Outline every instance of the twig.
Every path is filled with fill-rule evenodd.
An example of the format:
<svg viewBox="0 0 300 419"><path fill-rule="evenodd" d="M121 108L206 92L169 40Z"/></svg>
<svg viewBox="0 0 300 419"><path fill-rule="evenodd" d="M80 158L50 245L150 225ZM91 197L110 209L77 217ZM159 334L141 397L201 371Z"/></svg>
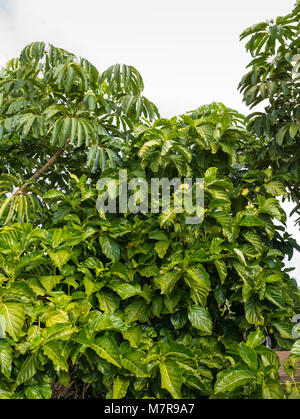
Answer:
<svg viewBox="0 0 300 419"><path fill-rule="evenodd" d="M67 147L70 140L68 138L64 146L59 149L50 159L41 169L37 170L37 172L25 183L14 193L14 196L21 195L19 194L24 194L25 191L28 187L29 183L36 180L42 176L52 165L54 165L60 156L65 150Z"/></svg>

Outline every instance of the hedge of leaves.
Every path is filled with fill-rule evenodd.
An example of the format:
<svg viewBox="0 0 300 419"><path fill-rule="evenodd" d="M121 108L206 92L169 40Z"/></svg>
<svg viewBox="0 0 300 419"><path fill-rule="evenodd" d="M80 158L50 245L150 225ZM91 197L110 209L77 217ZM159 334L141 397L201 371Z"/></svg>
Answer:
<svg viewBox="0 0 300 419"><path fill-rule="evenodd" d="M154 177L203 177L205 181L205 211L203 224L187 226L184 213L99 214L95 206L98 195L96 178L70 174L68 194L57 188L48 190L42 198L46 213L39 225L30 223L13 223L0 228L0 398L50 398L52 386L58 381L64 387L73 386L72 396L119 398L284 398L278 374L279 360L272 348L291 349L294 356L288 367L292 370L299 355L299 342L293 338L291 321L299 295L296 281L291 278L283 262L285 255L291 255L296 244L284 231L285 215L276 197L280 181L270 169L252 171L246 170L252 140L242 126L240 115L220 104L212 104L180 117L138 123L123 155L123 168L127 168L129 179L139 175L149 181ZM118 178L119 167L106 169L97 178L107 177Z"/></svg>

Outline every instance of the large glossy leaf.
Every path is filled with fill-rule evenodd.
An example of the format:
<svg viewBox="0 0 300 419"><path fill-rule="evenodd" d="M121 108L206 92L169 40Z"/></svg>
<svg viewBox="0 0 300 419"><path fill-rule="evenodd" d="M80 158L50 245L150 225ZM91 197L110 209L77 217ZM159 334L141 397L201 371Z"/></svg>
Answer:
<svg viewBox="0 0 300 419"><path fill-rule="evenodd" d="M131 323L138 320L141 322L146 322L149 316L149 307L146 302L142 299L137 299L127 306L125 310L125 319L126 323Z"/></svg>
<svg viewBox="0 0 300 419"><path fill-rule="evenodd" d="M23 362L19 372L16 379L15 384L17 386L24 383L29 380L36 374L38 366L38 356L37 352L27 356L25 360Z"/></svg>
<svg viewBox="0 0 300 419"><path fill-rule="evenodd" d="M188 317L193 327L194 327L202 332L202 334L207 335L211 335L212 333L212 321L209 313L208 310L203 308L203 307L198 306L194 306L189 309L188 313Z"/></svg>
<svg viewBox="0 0 300 419"><path fill-rule="evenodd" d="M60 269L68 262L72 255L72 254L69 250L65 249L55 250L50 250L50 249L47 251L49 255L55 266L56 266Z"/></svg>
<svg viewBox="0 0 300 419"><path fill-rule="evenodd" d="M120 248L116 241L110 238L105 236L101 236L100 239L100 244L103 252L105 256L115 262L119 259L120 255Z"/></svg>
<svg viewBox="0 0 300 419"><path fill-rule="evenodd" d="M250 299L250 300L245 303L245 313L247 321L251 324L262 325L264 324L264 320L262 307L260 303L253 298Z"/></svg>
<svg viewBox="0 0 300 419"><path fill-rule="evenodd" d="M271 382L266 382L264 381L262 385L262 390L263 398L266 399L283 399L284 397L284 393L280 383L279 383L275 381L274 382L270 381Z"/></svg>
<svg viewBox="0 0 300 419"><path fill-rule="evenodd" d="M128 387L130 382L129 380L119 376L117 376L114 381L113 386L113 394L112 398L115 399L121 399L125 397L127 392Z"/></svg>
<svg viewBox="0 0 300 419"><path fill-rule="evenodd" d="M120 356L118 347L112 338L107 335L100 337L95 340L95 343L91 344L90 346L100 357L104 359L108 362L120 368L121 367L120 362Z"/></svg>
<svg viewBox="0 0 300 419"><path fill-rule="evenodd" d="M121 362L122 366L136 375L136 376L141 377L147 377L149 376L149 372L147 370L146 365L144 365L141 361L141 354L136 351L132 351L122 356Z"/></svg>
<svg viewBox="0 0 300 419"><path fill-rule="evenodd" d="M12 359L13 361L12 354L12 348L6 339L0 339L0 369L3 374L8 378L10 377L12 365Z"/></svg>
<svg viewBox="0 0 300 419"><path fill-rule="evenodd" d="M69 367L67 361L68 354L64 352L62 344L59 342L51 341L53 342L48 342L47 344L43 345L43 351L46 356L52 361L54 365L59 367L64 371L68 371Z"/></svg>
<svg viewBox="0 0 300 419"><path fill-rule="evenodd" d="M237 388L255 382L256 378L256 372L251 370L244 367L235 367L237 368L232 368L219 372L217 376L217 380L215 386L215 392L216 394L220 393L224 393L233 391Z"/></svg>
<svg viewBox="0 0 300 419"><path fill-rule="evenodd" d="M6 332L15 340L17 340L21 332L21 330L25 320L25 309L23 304L21 304L10 302L4 303L3 301L0 305L0 317L2 316L4 320Z"/></svg>
<svg viewBox="0 0 300 419"><path fill-rule="evenodd" d="M33 385L26 387L25 392L27 398L30 399L51 399L52 393L51 385L49 384L45 384L41 385Z"/></svg>
<svg viewBox="0 0 300 419"><path fill-rule="evenodd" d="M210 291L210 286L209 275L201 264L196 267L192 267L185 270L184 280L190 288L191 297L195 304L199 304L203 307L207 307L206 306L207 297Z"/></svg>
<svg viewBox="0 0 300 419"><path fill-rule="evenodd" d="M181 371L176 362L172 360L166 360L159 363L160 374L161 378L161 386L165 389L171 394L174 399L181 399L181 388L182 382Z"/></svg>
<svg viewBox="0 0 300 419"><path fill-rule="evenodd" d="M242 342L239 345L239 353L242 359L252 370L256 371L258 366L258 362L257 355L254 349L247 345Z"/></svg>
<svg viewBox="0 0 300 419"><path fill-rule="evenodd" d="M78 330L71 325L72 324L66 323L59 323L61 324L56 324L50 327L49 327L44 331L43 336L44 343L48 343L52 341L59 340L69 340L72 335L73 334Z"/></svg>

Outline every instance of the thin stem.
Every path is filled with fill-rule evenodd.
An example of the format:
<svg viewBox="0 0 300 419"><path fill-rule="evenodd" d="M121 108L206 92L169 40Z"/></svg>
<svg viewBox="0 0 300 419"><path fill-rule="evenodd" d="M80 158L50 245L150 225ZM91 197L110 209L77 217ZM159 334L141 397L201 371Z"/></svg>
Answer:
<svg viewBox="0 0 300 419"><path fill-rule="evenodd" d="M57 151L44 166L40 169L25 183L14 193L14 196L24 194L29 185L32 181L35 181L41 177L50 167L54 165L59 158L62 153L64 152L67 147L70 140L71 139L67 139L66 144Z"/></svg>

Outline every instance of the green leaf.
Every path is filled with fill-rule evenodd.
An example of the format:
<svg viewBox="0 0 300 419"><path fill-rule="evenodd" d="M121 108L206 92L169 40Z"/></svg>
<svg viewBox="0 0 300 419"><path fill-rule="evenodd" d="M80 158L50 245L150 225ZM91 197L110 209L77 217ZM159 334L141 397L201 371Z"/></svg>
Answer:
<svg viewBox="0 0 300 419"><path fill-rule="evenodd" d="M279 220L280 222L281 218L281 215L279 202L274 198L270 198L266 199L262 196L258 196L259 205L261 213L266 213Z"/></svg>
<svg viewBox="0 0 300 419"><path fill-rule="evenodd" d="M204 175L204 179L206 184L208 185L216 179L218 168L214 167L209 167L211 168L207 169Z"/></svg>
<svg viewBox="0 0 300 419"><path fill-rule="evenodd" d="M25 319L25 310L24 305L12 302L3 303L3 301L0 305L0 318L2 315L4 320L5 326L5 331L16 341L20 335Z"/></svg>
<svg viewBox="0 0 300 419"><path fill-rule="evenodd" d="M132 284L125 283L114 286L110 283L110 288L114 291L120 296L122 300L127 299L133 296L138 295L141 293L141 289L140 285L136 284L132 285Z"/></svg>
<svg viewBox="0 0 300 419"><path fill-rule="evenodd" d="M90 346L100 357L104 359L108 362L120 368L121 368L120 362L120 358L119 349L114 340L110 337L106 335L105 335L101 337L100 337L95 340L95 343L90 345Z"/></svg>
<svg viewBox="0 0 300 419"><path fill-rule="evenodd" d="M202 265L198 264L197 267L191 267L185 270L184 281L189 286L191 297L195 304L199 304L204 307L206 306L207 297L210 291L210 285L209 275Z"/></svg>
<svg viewBox="0 0 300 419"><path fill-rule="evenodd" d="M38 365L38 354L36 353L30 354L32 355L27 356L23 363L16 379L15 385L18 386L24 383L29 380L36 374Z"/></svg>
<svg viewBox="0 0 300 419"><path fill-rule="evenodd" d="M247 321L251 324L263 325L264 323L263 310L261 304L253 298L250 298L245 304L245 313Z"/></svg>
<svg viewBox="0 0 300 419"><path fill-rule="evenodd" d="M182 380L181 371L179 367L176 362L170 359L168 359L159 363L159 366L161 378L161 387L166 390L171 394L174 399L181 399L181 390Z"/></svg>
<svg viewBox="0 0 300 419"><path fill-rule="evenodd" d="M47 328L47 329L43 331L43 339L44 343L48 343L52 341L58 340L62 340L66 341L69 340L72 335L73 334L78 330L69 323L59 323Z"/></svg>
<svg viewBox="0 0 300 419"><path fill-rule="evenodd" d="M129 304L125 309L125 322L127 323L131 323L135 321L145 322L148 320L150 308L147 304L143 299L138 299Z"/></svg>
<svg viewBox="0 0 300 419"><path fill-rule="evenodd" d="M121 362L122 366L134 374L139 377L147 377L150 375L149 374L146 367L141 361L141 356L140 351L132 351L128 353L127 353L122 357Z"/></svg>
<svg viewBox="0 0 300 419"><path fill-rule="evenodd" d="M263 249L263 245L260 238L256 232L252 231L246 231L248 232L244 232L243 235L255 248L259 253L262 253Z"/></svg>
<svg viewBox="0 0 300 419"><path fill-rule="evenodd" d="M208 396L210 395L212 391L211 390L207 384L205 385L198 376L191 374L185 374L183 378L183 381L187 386L197 390L201 396Z"/></svg>
<svg viewBox="0 0 300 419"><path fill-rule="evenodd" d="M271 181L265 185L265 188L268 193L274 196L286 196L287 194L285 186L282 182L278 181Z"/></svg>
<svg viewBox="0 0 300 419"><path fill-rule="evenodd" d="M121 332L128 330L124 323L119 316L112 314L104 314L98 311L93 311L92 310L90 318L92 315L91 321L89 324L90 329L97 331L107 330L111 329L112 330L122 331Z"/></svg>
<svg viewBox="0 0 300 419"><path fill-rule="evenodd" d="M112 399L121 399L125 397L127 392L128 387L130 382L129 380L119 376L117 376L113 383L113 394Z"/></svg>
<svg viewBox="0 0 300 419"><path fill-rule="evenodd" d="M199 306L192 306L188 311L188 317L192 325L192 326L201 331L203 335L211 335L212 333L212 321L209 313L208 310L203 308Z"/></svg>
<svg viewBox="0 0 300 419"><path fill-rule="evenodd" d="M3 400L12 399L13 395L10 391L6 390L4 387L0 386L0 400Z"/></svg>
<svg viewBox="0 0 300 419"><path fill-rule="evenodd" d="M232 368L222 371L217 374L217 380L215 386L215 394L222 393L231 392L237 388L254 382L256 379L256 372L251 370L244 367L235 367L237 368Z"/></svg>
<svg viewBox="0 0 300 419"><path fill-rule="evenodd" d="M51 399L52 393L52 389L50 384L43 384L41 385L33 385L26 387L25 392L27 399Z"/></svg>
<svg viewBox="0 0 300 419"><path fill-rule="evenodd" d="M238 222L239 226L256 227L264 227L264 223L261 219L256 216L248 215L249 216L245 216L239 223Z"/></svg>
<svg viewBox="0 0 300 419"><path fill-rule="evenodd" d="M249 346L241 342L238 349L239 351L239 353L242 359L251 369L256 370L257 370L258 364L257 355L254 349L253 349Z"/></svg>
<svg viewBox="0 0 300 419"><path fill-rule="evenodd" d="M258 329L256 331L252 331L247 338L246 345L252 348L254 348L260 345L264 342L265 338L264 334Z"/></svg>
<svg viewBox="0 0 300 419"><path fill-rule="evenodd" d="M283 320L272 321L272 326L273 326L277 329L280 334L281 337L288 339L293 339L292 331L293 325L293 323L289 320L285 319L281 319Z"/></svg>
<svg viewBox="0 0 300 419"><path fill-rule="evenodd" d="M11 373L12 359L12 348L8 342L4 339L0 339L0 369L2 373L7 377L5 378L9 378Z"/></svg>
<svg viewBox="0 0 300 419"><path fill-rule="evenodd" d="M294 344L291 350L291 355L293 355L300 358L300 339L297 339Z"/></svg>
<svg viewBox="0 0 300 419"><path fill-rule="evenodd" d="M114 240L107 237L101 236L100 239L100 243L102 251L107 258L112 260L115 262L119 260L120 254L120 248L117 242L114 241Z"/></svg>
<svg viewBox="0 0 300 419"><path fill-rule="evenodd" d="M109 291L103 290L102 290L96 294L96 296L98 300L100 305L100 309L106 313L111 314L109 313L114 313L118 308L120 304L120 297L119 297L115 294Z"/></svg>
<svg viewBox="0 0 300 419"><path fill-rule="evenodd" d="M226 263L222 260L220 259L215 261L215 265L219 275L221 282L221 284L224 284L224 282L227 276L227 268Z"/></svg>
<svg viewBox="0 0 300 419"><path fill-rule="evenodd" d="M46 356L53 362L54 366L58 366L59 367L64 371L68 371L69 370L68 361L67 363L68 354L63 352L63 347L61 343L57 341L54 341L50 342L46 343L48 344L43 345L43 351Z"/></svg>
<svg viewBox="0 0 300 419"><path fill-rule="evenodd" d="M39 277L39 279L41 283L48 293L50 293L56 286L58 284L64 279L64 276L60 275L54 275L50 276L43 276Z"/></svg>
<svg viewBox="0 0 300 419"><path fill-rule="evenodd" d="M266 382L264 381L262 385L262 390L263 398L266 399L284 399L284 393L280 383L276 382Z"/></svg>
<svg viewBox="0 0 300 419"><path fill-rule="evenodd" d="M175 285L180 278L180 273L176 271L172 271L174 272L166 272L165 274L158 276L161 289L161 294L164 294L171 293Z"/></svg>
<svg viewBox="0 0 300 419"><path fill-rule="evenodd" d="M72 255L73 254L69 251L65 249L56 250L52 250L48 249L47 252L56 267L57 267L61 270L64 265L68 262Z"/></svg>
<svg viewBox="0 0 300 419"><path fill-rule="evenodd" d="M167 241L168 243L168 236L162 232L160 231L156 231L149 233L149 239L151 239L161 241Z"/></svg>
<svg viewBox="0 0 300 419"><path fill-rule="evenodd" d="M163 259L167 252L169 246L169 242L167 241L159 241L155 243L155 250L160 258Z"/></svg>
<svg viewBox="0 0 300 419"><path fill-rule="evenodd" d="M266 298L275 305L280 308L284 309L285 307L285 303L283 298L282 291L279 286L268 285L266 288L265 294L265 298Z"/></svg>

